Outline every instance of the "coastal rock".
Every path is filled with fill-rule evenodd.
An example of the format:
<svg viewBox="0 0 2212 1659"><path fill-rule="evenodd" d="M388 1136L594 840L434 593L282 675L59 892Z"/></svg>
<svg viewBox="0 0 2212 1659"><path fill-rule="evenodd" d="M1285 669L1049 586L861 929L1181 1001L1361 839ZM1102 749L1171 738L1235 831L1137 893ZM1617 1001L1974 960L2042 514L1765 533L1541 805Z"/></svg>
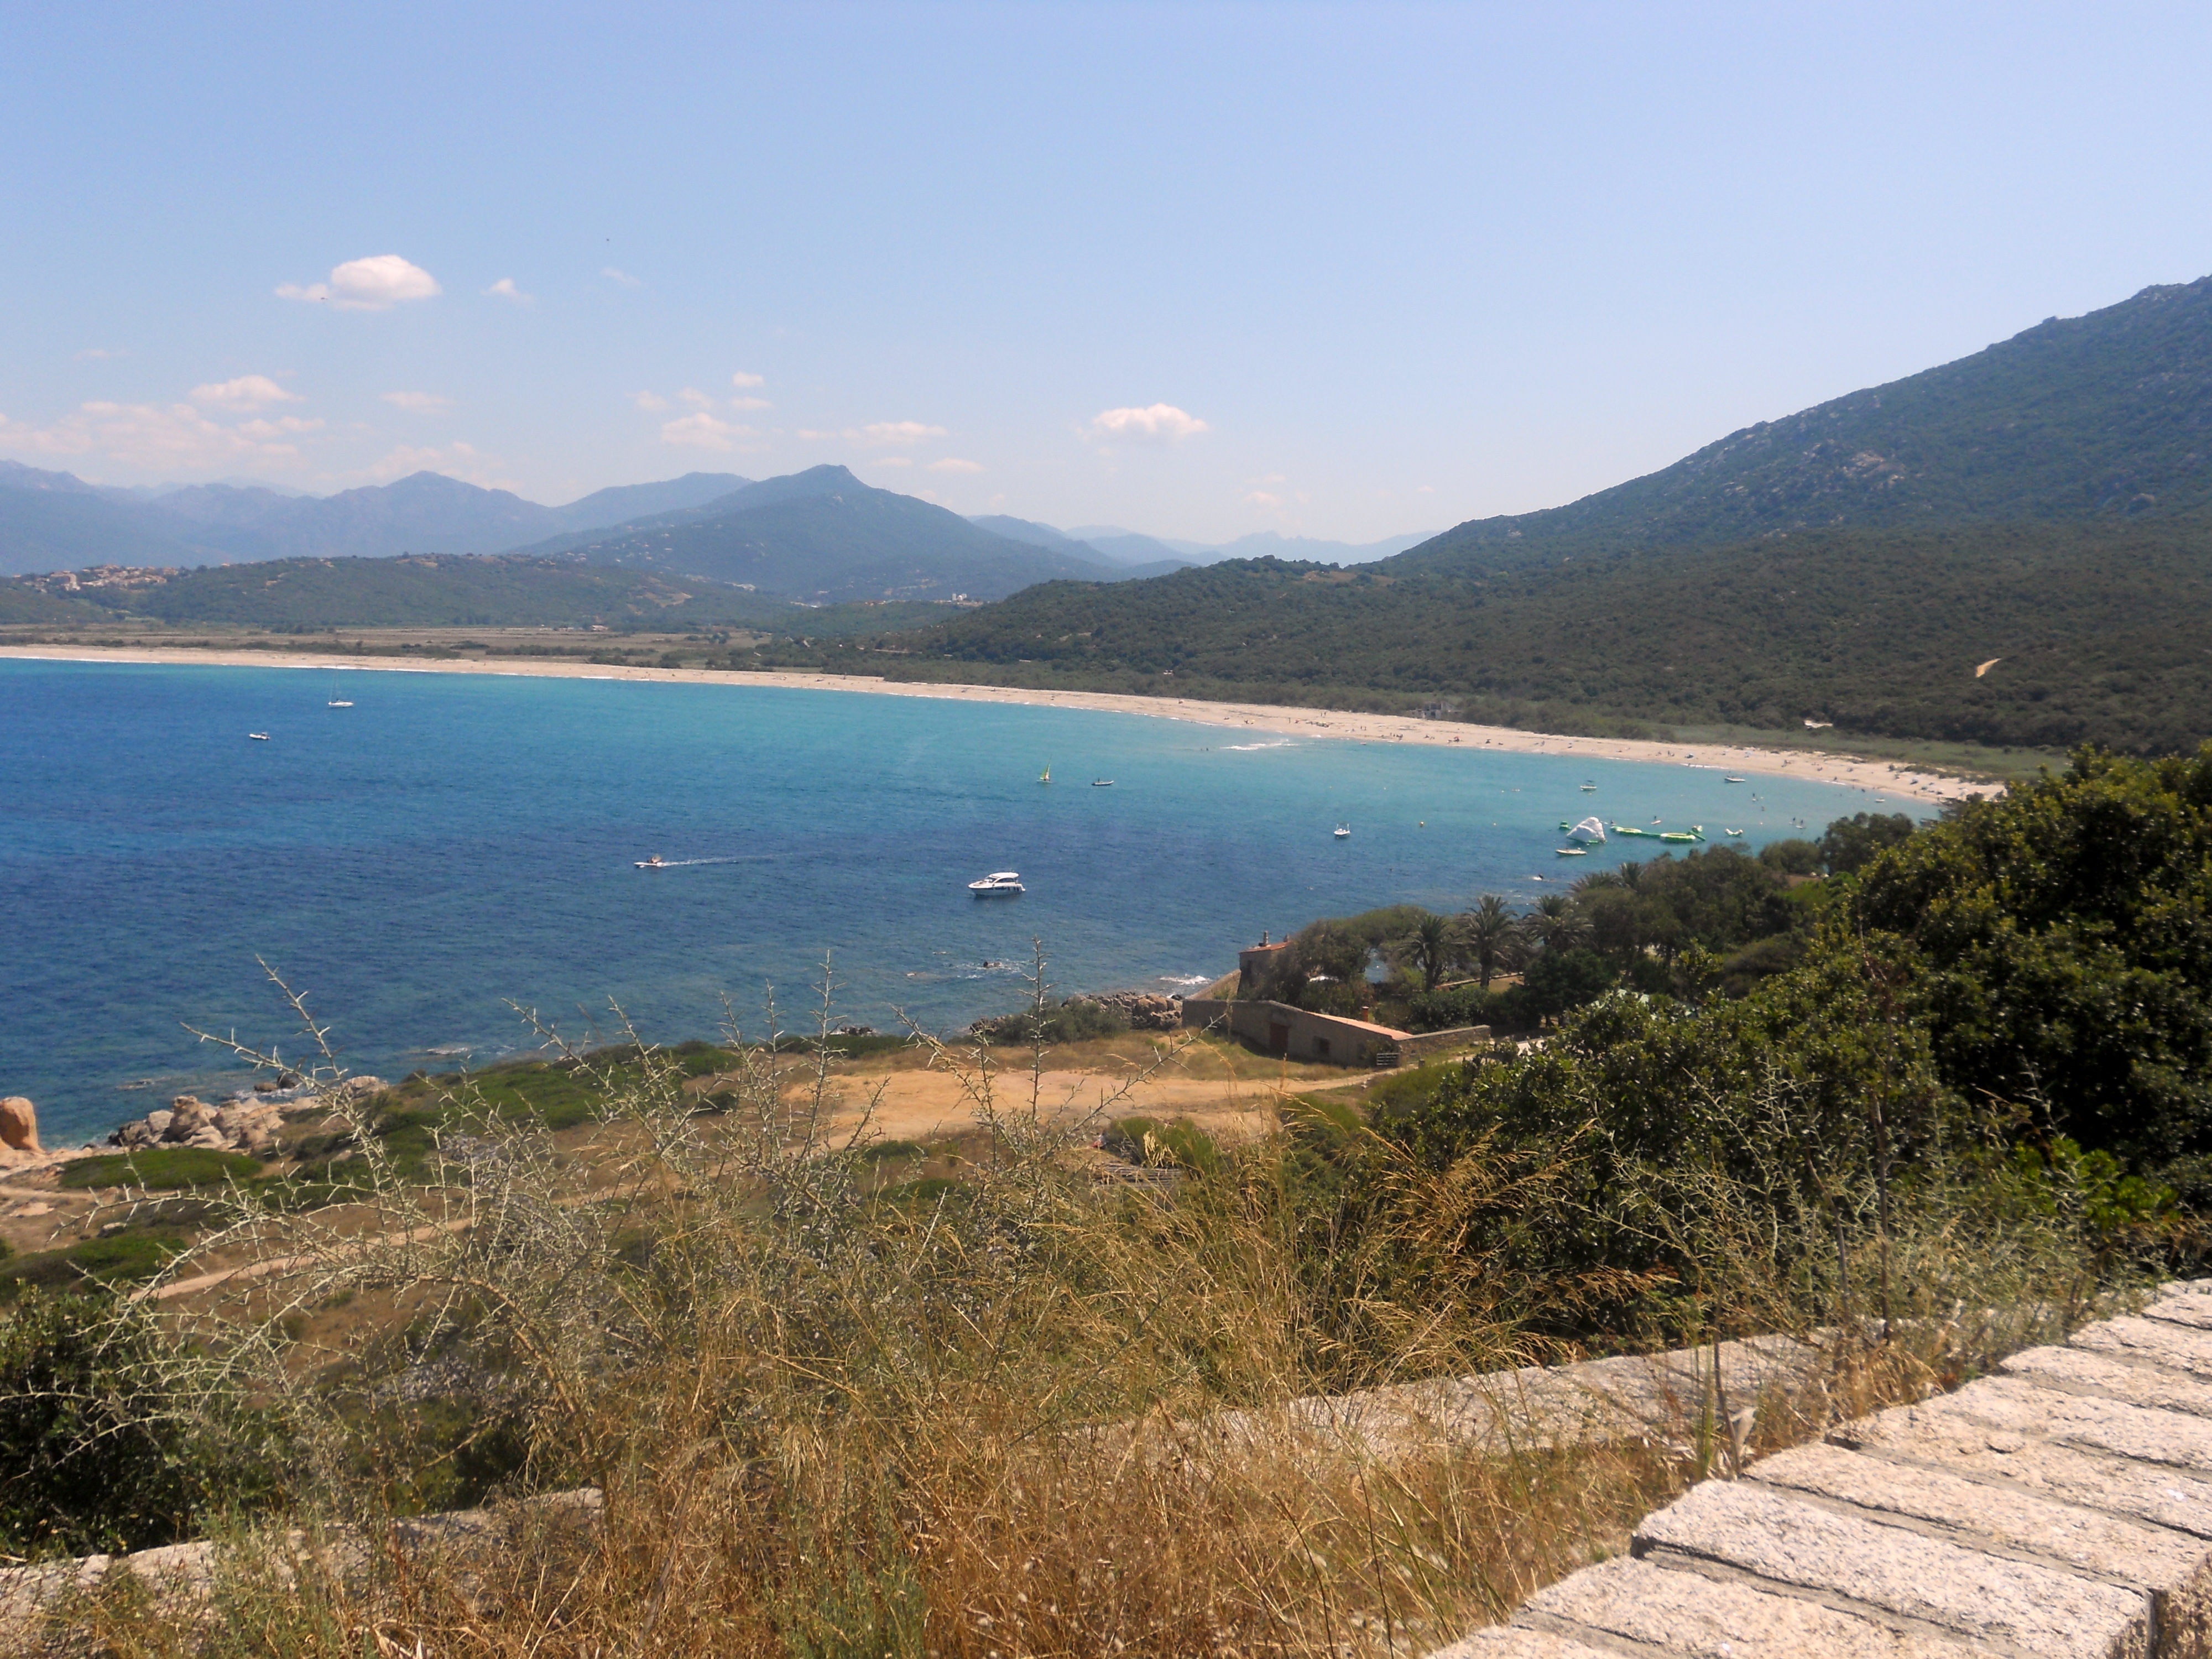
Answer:
<svg viewBox="0 0 2212 1659"><path fill-rule="evenodd" d="M18 1096L0 1098L0 1144L11 1151L36 1154L40 1152L35 1109L33 1102L27 1097Z"/></svg>
<svg viewBox="0 0 2212 1659"><path fill-rule="evenodd" d="M280 1109L274 1106L250 1105L229 1105L215 1112L212 1127L225 1146L252 1153L260 1153L273 1145Z"/></svg>
<svg viewBox="0 0 2212 1659"><path fill-rule="evenodd" d="M283 1121L309 1116L386 1091L390 1086L383 1079L366 1074L323 1086L286 1073L274 1087L240 1090L217 1107L190 1094L176 1097L168 1110L156 1110L120 1127L107 1137L107 1146L130 1150L167 1145L266 1154L276 1146L278 1131Z"/></svg>
<svg viewBox="0 0 2212 1659"><path fill-rule="evenodd" d="M162 1141L173 1144L199 1144L197 1139L203 1130L212 1130L215 1113L211 1106L190 1094L173 1098L169 1122L161 1133Z"/></svg>
<svg viewBox="0 0 2212 1659"><path fill-rule="evenodd" d="M1085 999L1118 1010L1127 1016L1133 1030L1179 1030L1182 1021L1181 997L1170 994L1133 990L1103 994Z"/></svg>

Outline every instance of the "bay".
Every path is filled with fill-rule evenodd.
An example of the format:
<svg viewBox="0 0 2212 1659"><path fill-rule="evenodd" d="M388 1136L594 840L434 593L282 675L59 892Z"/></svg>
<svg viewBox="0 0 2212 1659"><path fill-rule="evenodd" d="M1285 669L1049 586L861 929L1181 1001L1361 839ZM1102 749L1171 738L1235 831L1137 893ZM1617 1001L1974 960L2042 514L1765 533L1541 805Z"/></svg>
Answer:
<svg viewBox="0 0 2212 1659"><path fill-rule="evenodd" d="M728 1001L754 1032L770 985L787 1029L811 1029L811 988L834 963L837 1022L946 1030L1019 1005L1034 940L1060 989L1192 988L1233 968L1238 946L1327 915L1404 901L1455 910L1488 890L1522 901L1650 847L1557 860L1558 823L1594 811L1625 822L1743 827L1747 848L1871 805L1865 791L1775 776L1726 786L1720 770L1482 750L1273 737L1142 715L747 685L9 659L0 668L0 1091L32 1097L51 1145L73 1145L184 1090L226 1087L243 1074L185 1030L186 1023L297 1051L296 1035L258 961L303 992L349 1066L386 1075L485 1061L537 1042L512 1000L580 1037L613 1034L617 1004L650 1041L714 1035ZM1024 897L978 902L964 884L998 868L1022 872Z"/></svg>

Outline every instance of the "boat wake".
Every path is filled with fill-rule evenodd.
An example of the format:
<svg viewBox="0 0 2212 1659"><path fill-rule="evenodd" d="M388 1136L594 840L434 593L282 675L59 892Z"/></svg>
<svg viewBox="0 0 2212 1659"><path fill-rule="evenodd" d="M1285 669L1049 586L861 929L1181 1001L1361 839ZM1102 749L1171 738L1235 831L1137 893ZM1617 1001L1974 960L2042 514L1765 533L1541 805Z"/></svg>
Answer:
<svg viewBox="0 0 2212 1659"><path fill-rule="evenodd" d="M678 860L665 860L648 865L641 863L638 867L661 870L769 861L781 855L772 854L759 854Z"/></svg>
<svg viewBox="0 0 2212 1659"><path fill-rule="evenodd" d="M1223 745L1224 750L1233 752L1247 752L1295 746L1295 739L1281 738L1277 740L1242 744Z"/></svg>

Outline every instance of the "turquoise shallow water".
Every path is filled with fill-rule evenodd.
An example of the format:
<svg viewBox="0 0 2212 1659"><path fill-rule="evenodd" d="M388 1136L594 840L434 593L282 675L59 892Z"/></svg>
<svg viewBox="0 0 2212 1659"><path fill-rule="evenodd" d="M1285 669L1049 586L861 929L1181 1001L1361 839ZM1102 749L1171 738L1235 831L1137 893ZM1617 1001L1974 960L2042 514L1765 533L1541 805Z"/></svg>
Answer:
<svg viewBox="0 0 2212 1659"><path fill-rule="evenodd" d="M1486 889L1526 896L1638 851L1555 860L1561 817L1746 827L1749 846L1870 805L1863 791L1778 778L1727 787L1720 772L1548 756L1267 737L1146 716L756 687L477 676L0 661L0 1089L34 1098L50 1141L67 1146L178 1091L235 1076L182 1023L292 1045L285 1012L261 977L257 955L306 992L350 1064L386 1075L529 1046L509 998L583 1032L617 1000L653 1040L711 1034L726 993L754 1028L767 982L794 1024L826 951L836 960L841 1018L892 1029L896 1009L940 1029L1017 1006L1031 940L1041 938L1061 988L1176 987L1212 980L1261 932L1395 901L1457 908ZM1000 867L1022 872L1024 897L977 902L964 883ZM641 873L632 861L656 853L678 867ZM339 683L355 708L326 708Z"/></svg>

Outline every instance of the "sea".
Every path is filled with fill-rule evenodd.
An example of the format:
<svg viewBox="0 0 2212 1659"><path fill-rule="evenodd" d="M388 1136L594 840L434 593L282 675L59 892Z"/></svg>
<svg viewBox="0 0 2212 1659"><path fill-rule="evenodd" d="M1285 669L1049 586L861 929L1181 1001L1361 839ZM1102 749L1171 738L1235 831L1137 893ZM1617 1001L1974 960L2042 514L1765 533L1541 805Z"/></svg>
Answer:
<svg viewBox="0 0 2212 1659"><path fill-rule="evenodd" d="M1316 919L1404 901L1452 911L1492 890L1522 902L1653 847L1616 843L1579 860L1557 858L1560 823L1591 814L1643 825L1743 829L1747 848L1875 805L1863 789L1755 775L1729 785L1724 769L1279 734L1148 715L720 683L0 659L0 1092L33 1099L48 1145L76 1146L181 1093L235 1088L249 1073L197 1030L301 1058L305 1039L278 983L297 994L348 1067L386 1076L482 1065L540 1046L545 1027L587 1043L634 1030L650 1042L815 1027L828 975L831 1024L947 1030L1022 1006L1036 954L1054 991L1198 988L1234 969L1239 947ZM1020 872L1021 896L978 901L966 884L1000 869Z"/></svg>

